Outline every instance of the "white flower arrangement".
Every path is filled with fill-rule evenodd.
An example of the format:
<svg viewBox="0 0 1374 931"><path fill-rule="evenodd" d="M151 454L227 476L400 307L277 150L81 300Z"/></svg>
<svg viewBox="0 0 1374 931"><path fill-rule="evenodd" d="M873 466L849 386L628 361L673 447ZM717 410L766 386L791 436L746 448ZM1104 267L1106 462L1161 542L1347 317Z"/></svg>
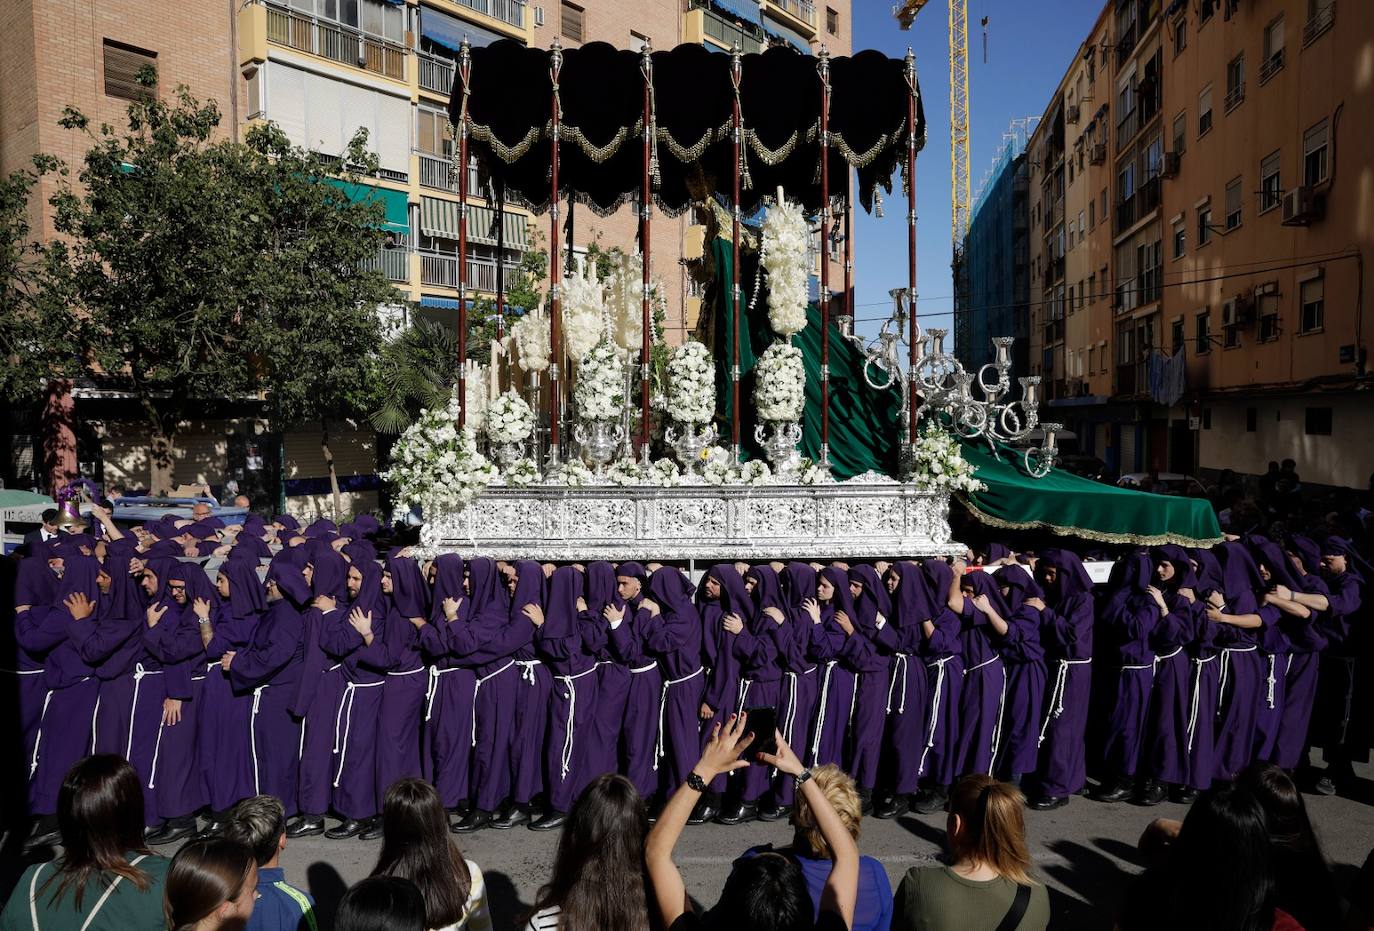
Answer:
<svg viewBox="0 0 1374 931"><path fill-rule="evenodd" d="M534 428L535 422L533 413L528 403L512 390L506 392L491 402L487 411L486 432L490 441L498 444L521 443L528 439Z"/></svg>
<svg viewBox="0 0 1374 931"><path fill-rule="evenodd" d="M735 469L734 459L732 453L724 447L717 445L702 451L702 457L704 461L703 477L708 484L717 485L728 484L731 476Z"/></svg>
<svg viewBox="0 0 1374 931"><path fill-rule="evenodd" d="M502 473L505 483L508 487L527 487L539 479L539 472L536 464L533 459L526 457L515 461Z"/></svg>
<svg viewBox="0 0 1374 931"><path fill-rule="evenodd" d="M465 383L466 408L465 413L465 426L476 432L481 432L484 425L488 400L486 367L476 361L468 360L466 364Z"/></svg>
<svg viewBox="0 0 1374 931"><path fill-rule="evenodd" d="M579 459L572 459L562 465L560 469L552 476L550 484L560 484L570 487L579 487L594 484L596 477L592 469Z"/></svg>
<svg viewBox="0 0 1374 931"><path fill-rule="evenodd" d="M768 208L762 227L760 261L767 275L769 319L774 332L785 338L803 330L807 323L807 294L809 226L800 206L785 199L780 192L777 204Z"/></svg>
<svg viewBox="0 0 1374 931"><path fill-rule="evenodd" d="M754 397L758 418L763 421L793 422L800 419L805 405L805 372L801 351L787 342L775 341L765 351L757 363Z"/></svg>
<svg viewBox="0 0 1374 931"><path fill-rule="evenodd" d="M570 275L563 278L561 308L563 333L569 356L579 361L601 341L606 332L606 296L602 286L596 279L592 262L586 262L583 273Z"/></svg>
<svg viewBox="0 0 1374 931"><path fill-rule="evenodd" d="M620 348L630 354L639 353L642 348L643 328L643 263L640 254L622 254L617 264L606 281L606 307L613 339ZM653 320L655 312L667 306L661 285L655 280L650 281L651 326L650 343L658 342L660 334L655 331Z"/></svg>
<svg viewBox="0 0 1374 931"><path fill-rule="evenodd" d="M607 340L603 340L582 358L577 370L574 397L578 418L588 421L620 419L624 408L624 363L615 346Z"/></svg>
<svg viewBox="0 0 1374 931"><path fill-rule="evenodd" d="M715 389L714 366L710 351L703 343L689 339L674 349L667 366L667 390L664 398L667 415L678 424L691 425L710 423L715 413Z"/></svg>
<svg viewBox="0 0 1374 931"><path fill-rule="evenodd" d="M826 483L832 479L828 471L821 467L819 463L807 457L803 457L800 461L796 470L792 477L793 483L800 485L816 485Z"/></svg>
<svg viewBox="0 0 1374 931"><path fill-rule="evenodd" d="M682 475L681 470L677 463L670 459L664 458L653 461L648 469L644 474L644 482L663 487L674 487L682 484Z"/></svg>
<svg viewBox="0 0 1374 931"><path fill-rule="evenodd" d="M768 463L762 460L750 460L741 464L733 477L739 483L754 486L769 484L772 478L772 471Z"/></svg>
<svg viewBox="0 0 1374 931"><path fill-rule="evenodd" d="M510 331L517 347L521 368L527 372L538 372L549 368L552 353L550 341L549 321L541 308L536 308L512 324Z"/></svg>
<svg viewBox="0 0 1374 931"><path fill-rule="evenodd" d="M938 425L925 423L914 445L913 469L909 481L925 489L970 492L986 490L986 485L975 477L976 468L962 457L961 446L952 434Z"/></svg>
<svg viewBox="0 0 1374 931"><path fill-rule="evenodd" d="M632 458L623 458L613 463L606 469L605 480L613 485L622 486L640 485L644 483L645 476L643 468Z"/></svg>
<svg viewBox="0 0 1374 931"><path fill-rule="evenodd" d="M456 398L445 408L428 409L399 437L391 452L392 467L379 476L394 486L399 499L409 505L419 505L428 516L459 511L499 477L496 467L478 451L475 431L466 428L460 431L456 428L457 407Z"/></svg>

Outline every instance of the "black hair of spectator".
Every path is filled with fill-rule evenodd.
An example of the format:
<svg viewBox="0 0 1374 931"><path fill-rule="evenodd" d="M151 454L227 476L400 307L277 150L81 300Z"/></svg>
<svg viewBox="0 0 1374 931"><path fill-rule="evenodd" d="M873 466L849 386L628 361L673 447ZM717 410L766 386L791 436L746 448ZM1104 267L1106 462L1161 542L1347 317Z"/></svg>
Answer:
<svg viewBox="0 0 1374 931"><path fill-rule="evenodd" d="M53 902L59 902L68 888L73 891L76 911L82 908L83 893L92 877L102 873L111 873L124 878L141 891L149 889L150 879L145 872L129 862L128 854L151 854L144 839L144 800L138 776L130 764L118 755L100 754L87 757L75 764L65 777L58 795L57 816L64 852L57 869L42 885L44 891L56 879Z"/></svg>
<svg viewBox="0 0 1374 931"><path fill-rule="evenodd" d="M780 853L768 852L736 860L717 904L707 915L706 926L715 929L748 929L752 931L811 931L815 923L815 907L800 867L793 859Z"/></svg>
<svg viewBox="0 0 1374 931"><path fill-rule="evenodd" d="M424 900L417 886L410 880L395 876L373 876L362 880L350 888L340 900L334 921L334 931L426 931Z"/></svg>

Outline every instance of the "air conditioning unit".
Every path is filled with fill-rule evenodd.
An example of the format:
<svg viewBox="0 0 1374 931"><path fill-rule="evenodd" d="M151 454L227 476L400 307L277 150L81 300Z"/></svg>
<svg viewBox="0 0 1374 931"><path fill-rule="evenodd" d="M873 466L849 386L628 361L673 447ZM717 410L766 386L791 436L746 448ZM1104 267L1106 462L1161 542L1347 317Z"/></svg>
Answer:
<svg viewBox="0 0 1374 931"><path fill-rule="evenodd" d="M535 27L542 27L544 24L544 8L541 6L535 6L533 9L533 19Z"/></svg>
<svg viewBox="0 0 1374 931"><path fill-rule="evenodd" d="M1090 163L1094 165L1099 165L1105 163L1107 155L1107 147L1105 143L1096 143L1091 147L1090 158Z"/></svg>
<svg viewBox="0 0 1374 931"><path fill-rule="evenodd" d="M1316 220L1320 220L1323 212L1323 201L1310 186L1300 186L1285 194L1282 203L1282 225L1307 225Z"/></svg>
<svg viewBox="0 0 1374 931"><path fill-rule="evenodd" d="M1256 319L1257 302L1253 291L1238 294L1233 303L1233 313L1234 323L1239 326L1246 326L1253 325Z"/></svg>
<svg viewBox="0 0 1374 931"><path fill-rule="evenodd" d="M1068 124L1075 125L1079 122L1080 116L1080 105L1076 104L1067 106L1065 119Z"/></svg>
<svg viewBox="0 0 1374 931"><path fill-rule="evenodd" d="M1180 153L1172 151L1166 151L1163 157L1162 176L1166 178L1171 178L1176 177L1179 172L1181 163L1181 157Z"/></svg>

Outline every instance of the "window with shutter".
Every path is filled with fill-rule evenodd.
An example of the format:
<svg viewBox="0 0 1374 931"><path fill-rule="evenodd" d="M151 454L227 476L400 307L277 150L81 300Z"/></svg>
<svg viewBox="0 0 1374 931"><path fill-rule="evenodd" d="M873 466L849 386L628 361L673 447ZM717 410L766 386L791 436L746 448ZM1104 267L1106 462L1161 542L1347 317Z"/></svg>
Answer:
<svg viewBox="0 0 1374 931"><path fill-rule="evenodd" d="M584 39L584 21L585 13L584 9L573 4L564 2L561 6L561 30L564 38L570 41L581 43Z"/></svg>
<svg viewBox="0 0 1374 931"><path fill-rule="evenodd" d="M155 87L147 87L139 83L139 74L146 68L156 68L156 53L105 39L103 45L104 57L103 61L104 83L106 95L128 100L138 100L157 93Z"/></svg>

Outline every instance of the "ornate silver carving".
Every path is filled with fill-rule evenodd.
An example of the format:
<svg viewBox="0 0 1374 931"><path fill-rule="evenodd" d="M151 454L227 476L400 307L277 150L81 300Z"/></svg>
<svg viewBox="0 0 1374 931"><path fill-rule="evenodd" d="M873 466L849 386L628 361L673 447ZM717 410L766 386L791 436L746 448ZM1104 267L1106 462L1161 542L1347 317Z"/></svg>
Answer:
<svg viewBox="0 0 1374 931"><path fill-rule="evenodd" d="M491 450L492 456L503 470L508 469L523 456L524 448L524 442L514 442L512 443L491 443Z"/></svg>
<svg viewBox="0 0 1374 931"><path fill-rule="evenodd" d="M626 434L625 426L620 421L604 420L580 421L575 425L574 432L575 438L598 473L603 472L606 464L616 457Z"/></svg>
<svg viewBox="0 0 1374 931"><path fill-rule="evenodd" d="M942 556L962 552L962 546L949 539L948 495L894 482L868 480L810 486L786 485L744 486L614 486L490 488L461 512L430 518L422 528L420 552L427 557L448 551L504 559L576 560L611 559L808 559Z"/></svg>
<svg viewBox="0 0 1374 931"><path fill-rule="evenodd" d="M691 424L681 424L673 423L668 426L665 432L665 441L672 449L687 475L696 477L702 453L717 440L717 430L714 423L701 427Z"/></svg>
<svg viewBox="0 0 1374 931"><path fill-rule="evenodd" d="M755 425L755 439L762 447L775 473L789 475L797 470L800 464L800 456L795 448L802 438L802 428L798 421L770 421Z"/></svg>

